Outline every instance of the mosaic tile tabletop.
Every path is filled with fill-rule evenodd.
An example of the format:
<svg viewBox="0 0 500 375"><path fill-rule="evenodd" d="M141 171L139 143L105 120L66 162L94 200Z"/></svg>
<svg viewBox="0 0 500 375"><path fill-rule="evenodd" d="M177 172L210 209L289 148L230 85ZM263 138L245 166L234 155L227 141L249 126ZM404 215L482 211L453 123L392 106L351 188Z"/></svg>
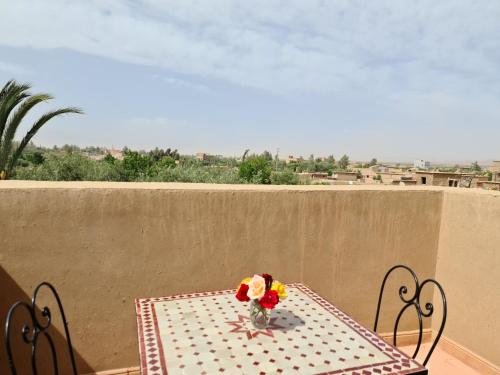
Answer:
<svg viewBox="0 0 500 375"><path fill-rule="evenodd" d="M142 375L185 374L315 374L377 375L427 374L427 370L368 330L302 284L288 284L287 288L288 298L280 302L273 311L269 329L256 330L249 321L249 303L241 303L234 297L235 290L188 294L168 297L137 299L136 306Z"/></svg>

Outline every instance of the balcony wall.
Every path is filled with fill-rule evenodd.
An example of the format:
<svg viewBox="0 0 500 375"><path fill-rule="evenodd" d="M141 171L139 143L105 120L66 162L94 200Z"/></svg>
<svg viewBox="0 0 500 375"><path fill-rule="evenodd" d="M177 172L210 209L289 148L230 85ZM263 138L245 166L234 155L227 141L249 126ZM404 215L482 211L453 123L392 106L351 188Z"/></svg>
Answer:
<svg viewBox="0 0 500 375"><path fill-rule="evenodd" d="M449 189L444 196L436 276L445 288L449 306L449 315L444 335L448 339L485 360L500 368L500 280L500 193L473 190ZM462 353L456 353L459 357Z"/></svg>
<svg viewBox="0 0 500 375"><path fill-rule="evenodd" d="M445 198L448 190L416 187L353 186L343 187L310 186L302 187L197 185L179 184L59 183L7 181L0 184L0 278L12 293L1 296L0 313L12 302L13 296L26 297L40 280L50 280L59 290L71 324L72 339L77 352L81 372L87 372L138 366L138 354L133 298L235 287L242 277L259 272L268 272L285 282L302 281L366 325L372 326L380 283L386 270L396 263L408 264L423 277L433 277L436 272L452 284L456 282L437 259L439 246L450 258L456 256L445 249L454 247L453 240L440 238L440 225L444 236L453 237L461 223L450 225L442 222L457 210L467 210L467 203L479 210L492 195L473 195L473 202ZM385 300L381 329L389 332L398 307L395 294ZM456 332L458 316L454 312L448 317L452 337L467 348L470 337ZM489 216L475 215L476 225L488 225L491 231L500 220L494 209ZM450 310L459 311L459 296L450 298ZM390 286L394 289L407 279L398 274ZM476 235L475 242L481 245L491 240ZM498 319L491 318L484 323L498 328ZM478 349L478 353L492 361L492 353ZM493 254L483 260L498 263L498 257ZM410 319L405 319L402 329L412 328ZM485 265L469 272L479 275ZM486 329L478 329L485 339L489 337ZM476 262L482 264L482 254L476 254ZM0 354L0 365L5 363L3 350ZM453 296L456 290L445 283ZM476 351L475 340L470 347Z"/></svg>

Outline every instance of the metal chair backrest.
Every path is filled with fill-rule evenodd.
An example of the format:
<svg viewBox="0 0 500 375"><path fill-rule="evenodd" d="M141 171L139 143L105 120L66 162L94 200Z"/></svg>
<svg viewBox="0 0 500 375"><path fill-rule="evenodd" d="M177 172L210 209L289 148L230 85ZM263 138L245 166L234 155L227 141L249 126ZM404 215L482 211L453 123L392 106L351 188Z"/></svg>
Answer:
<svg viewBox="0 0 500 375"><path fill-rule="evenodd" d="M61 315L65 333L68 352L72 370L72 374L77 375L75 358L71 342L68 326L60 298L56 290L50 283L42 282L36 287L30 304L24 301L18 301L11 306L8 312L5 327L5 340L8 362L9 367L12 375L18 375L12 349L11 342L13 319L15 313L21 309L27 311L30 317L30 321L23 325L20 334L25 344L31 345L31 374L38 375L37 360L38 347L40 340L40 336L44 337L49 344L53 374L58 375L59 373L57 353L53 339L48 331L52 321L52 315L50 309L46 306L39 310L36 305L36 302L39 291L44 287L51 291L56 300L59 311ZM37 315L42 315L43 321L38 320Z"/></svg>
<svg viewBox="0 0 500 375"><path fill-rule="evenodd" d="M396 265L387 272L383 280L380 291L377 308L374 326L374 330L376 333L378 323L382 299L386 282L390 274L397 269L403 269L410 273L415 283L415 292L411 298L404 297L408 293L408 289L406 285L399 287L399 296L404 304L397 317L394 328L393 337L393 343L395 347L397 343L397 334L400 319L406 310L413 307L418 319L419 327L418 340L416 348L412 358L415 359L421 347L423 332L423 326L422 319L431 317L434 312L434 307L432 303L428 301L422 308L421 295L422 291L425 285L430 284L434 284L438 289L442 299L443 313L440 328L423 363L424 367L429 360L442 334L446 322L447 312L447 303L445 294L441 285L433 279L427 279L420 284L414 271L406 265Z"/></svg>

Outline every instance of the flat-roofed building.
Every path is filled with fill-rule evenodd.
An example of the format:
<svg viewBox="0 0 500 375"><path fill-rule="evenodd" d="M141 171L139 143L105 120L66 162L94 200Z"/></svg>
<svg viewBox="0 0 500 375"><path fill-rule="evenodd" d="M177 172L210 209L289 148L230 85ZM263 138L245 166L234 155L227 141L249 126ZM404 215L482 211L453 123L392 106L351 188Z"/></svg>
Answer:
<svg viewBox="0 0 500 375"><path fill-rule="evenodd" d="M431 166L429 161L426 161L421 159L419 160L415 160L413 164L415 166L413 167L419 169L423 169L425 170L430 168L430 166Z"/></svg>
<svg viewBox="0 0 500 375"><path fill-rule="evenodd" d="M424 171L416 171L413 175L417 185L445 186L450 187L466 187L464 188L477 187L482 182L487 181L487 176L479 176L472 173L441 172L437 171L430 172Z"/></svg>
<svg viewBox="0 0 500 375"><path fill-rule="evenodd" d="M446 186L453 187L458 187L458 182L462 175L461 173L445 172L416 171L414 174L414 178L417 182L417 185Z"/></svg>
<svg viewBox="0 0 500 375"><path fill-rule="evenodd" d="M107 153L113 157L118 160L123 160L123 153L121 150L115 149L113 146L111 149L107 150Z"/></svg>
<svg viewBox="0 0 500 375"><path fill-rule="evenodd" d="M312 181L316 181L317 182L319 181L328 182L327 177L328 179L328 173L326 172L300 172L302 173L297 173L300 182L303 183L308 183Z"/></svg>
<svg viewBox="0 0 500 375"><path fill-rule="evenodd" d="M404 176L406 176L405 173L399 172L383 172L379 174L382 184L390 184L399 183Z"/></svg>
<svg viewBox="0 0 500 375"><path fill-rule="evenodd" d="M339 171L334 173L332 177L334 180L341 181L357 181L358 172L355 172Z"/></svg>
<svg viewBox="0 0 500 375"><path fill-rule="evenodd" d="M496 160L498 161L493 161L492 165L489 169L492 174L492 181L495 182L500 182L500 160Z"/></svg>
<svg viewBox="0 0 500 375"><path fill-rule="evenodd" d="M286 164L295 163L300 163L304 161L303 157L302 156L298 157L294 157L293 155L289 155L286 161Z"/></svg>
<svg viewBox="0 0 500 375"><path fill-rule="evenodd" d="M500 181L479 181L478 183L478 187L488 190L495 190L500 191Z"/></svg>
<svg viewBox="0 0 500 375"><path fill-rule="evenodd" d="M207 161L209 156L207 153L201 152L197 152L195 156L197 160L202 161Z"/></svg>
<svg viewBox="0 0 500 375"><path fill-rule="evenodd" d="M409 185L416 185L417 183L417 181L410 176L401 176L401 178L398 182L398 180L395 180L391 183L394 185L406 186Z"/></svg>

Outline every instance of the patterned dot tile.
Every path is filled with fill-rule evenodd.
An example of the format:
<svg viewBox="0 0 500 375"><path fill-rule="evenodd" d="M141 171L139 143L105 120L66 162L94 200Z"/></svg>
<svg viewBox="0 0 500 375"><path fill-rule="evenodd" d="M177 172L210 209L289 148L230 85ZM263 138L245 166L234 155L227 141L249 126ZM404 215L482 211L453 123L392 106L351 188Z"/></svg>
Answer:
<svg viewBox="0 0 500 375"><path fill-rule="evenodd" d="M289 297L279 303L272 312L270 326L266 329L255 329L248 318L248 304L237 301L232 290L189 294L158 298L136 299L136 306L142 375L181 374L321 374L366 375L379 374L384 375L427 374L427 370L406 355L396 349L302 284L288 284L287 289Z"/></svg>

